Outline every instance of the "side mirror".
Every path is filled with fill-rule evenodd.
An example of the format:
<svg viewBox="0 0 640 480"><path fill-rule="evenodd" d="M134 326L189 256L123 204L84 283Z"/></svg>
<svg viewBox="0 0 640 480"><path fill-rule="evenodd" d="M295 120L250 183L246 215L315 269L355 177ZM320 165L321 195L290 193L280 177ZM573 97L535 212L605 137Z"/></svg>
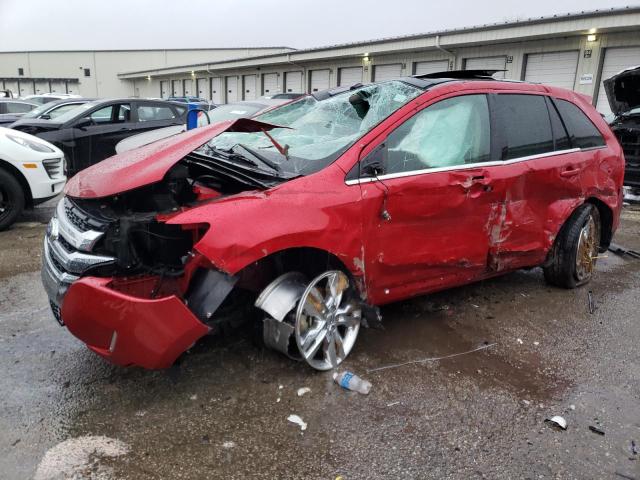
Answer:
<svg viewBox="0 0 640 480"><path fill-rule="evenodd" d="M384 174L384 169L386 162L386 155L387 151L385 142L379 145L360 162L360 178L375 177Z"/></svg>
<svg viewBox="0 0 640 480"><path fill-rule="evenodd" d="M51 118L52 117L48 114L44 114L39 117L39 118L45 120L50 120Z"/></svg>
<svg viewBox="0 0 640 480"><path fill-rule="evenodd" d="M89 117L85 117L77 121L75 125L76 128L83 129L93 124L93 120Z"/></svg>

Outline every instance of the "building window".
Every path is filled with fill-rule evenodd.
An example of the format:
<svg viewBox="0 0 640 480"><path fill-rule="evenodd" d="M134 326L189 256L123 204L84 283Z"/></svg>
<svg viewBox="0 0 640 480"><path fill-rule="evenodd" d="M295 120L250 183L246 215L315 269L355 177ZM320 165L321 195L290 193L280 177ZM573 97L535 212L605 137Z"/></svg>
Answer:
<svg viewBox="0 0 640 480"><path fill-rule="evenodd" d="M18 75L20 76L24 76L24 69L22 68L18 68Z"/></svg>
<svg viewBox="0 0 640 480"><path fill-rule="evenodd" d="M90 69L88 68L84 68L84 76L86 77L90 77L91 75Z"/></svg>

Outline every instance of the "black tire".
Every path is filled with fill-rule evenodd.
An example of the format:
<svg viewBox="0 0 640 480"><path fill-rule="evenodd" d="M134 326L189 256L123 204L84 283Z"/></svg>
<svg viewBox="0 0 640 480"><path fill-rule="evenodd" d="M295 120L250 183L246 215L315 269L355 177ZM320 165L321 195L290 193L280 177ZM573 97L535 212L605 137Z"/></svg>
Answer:
<svg viewBox="0 0 640 480"><path fill-rule="evenodd" d="M549 254L548 259L543 268L546 282L552 285L564 288L571 289L587 283L591 280L597 259L599 249L601 233L600 215L598 209L590 204L584 204L574 211L562 227Z"/></svg>
<svg viewBox="0 0 640 480"><path fill-rule="evenodd" d="M5 230L11 226L22 212L25 206L25 195L19 182L14 175L5 170L0 167L0 231Z"/></svg>

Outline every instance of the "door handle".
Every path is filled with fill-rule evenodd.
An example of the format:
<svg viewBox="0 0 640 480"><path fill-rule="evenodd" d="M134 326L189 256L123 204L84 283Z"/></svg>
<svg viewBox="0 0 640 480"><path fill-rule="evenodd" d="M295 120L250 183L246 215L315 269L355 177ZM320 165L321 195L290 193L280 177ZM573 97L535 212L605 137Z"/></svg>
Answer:
<svg viewBox="0 0 640 480"><path fill-rule="evenodd" d="M570 166L560 172L560 176L564 178L566 178L574 176L580 173L581 170L578 167Z"/></svg>

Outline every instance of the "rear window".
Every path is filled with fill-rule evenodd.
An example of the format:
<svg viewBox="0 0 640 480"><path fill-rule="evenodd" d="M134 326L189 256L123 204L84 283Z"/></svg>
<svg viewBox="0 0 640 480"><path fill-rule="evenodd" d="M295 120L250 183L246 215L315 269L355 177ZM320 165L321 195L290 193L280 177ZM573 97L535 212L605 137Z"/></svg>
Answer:
<svg viewBox="0 0 640 480"><path fill-rule="evenodd" d="M554 144L550 120L544 96L534 95L508 94L500 94L495 96L495 112L503 134L502 142L501 159L506 160L546 153L554 150Z"/></svg>
<svg viewBox="0 0 640 480"><path fill-rule="evenodd" d="M575 105L567 101L563 100L553 99L556 105L568 132L572 148L590 148L604 146L605 142L600 132L582 110Z"/></svg>

